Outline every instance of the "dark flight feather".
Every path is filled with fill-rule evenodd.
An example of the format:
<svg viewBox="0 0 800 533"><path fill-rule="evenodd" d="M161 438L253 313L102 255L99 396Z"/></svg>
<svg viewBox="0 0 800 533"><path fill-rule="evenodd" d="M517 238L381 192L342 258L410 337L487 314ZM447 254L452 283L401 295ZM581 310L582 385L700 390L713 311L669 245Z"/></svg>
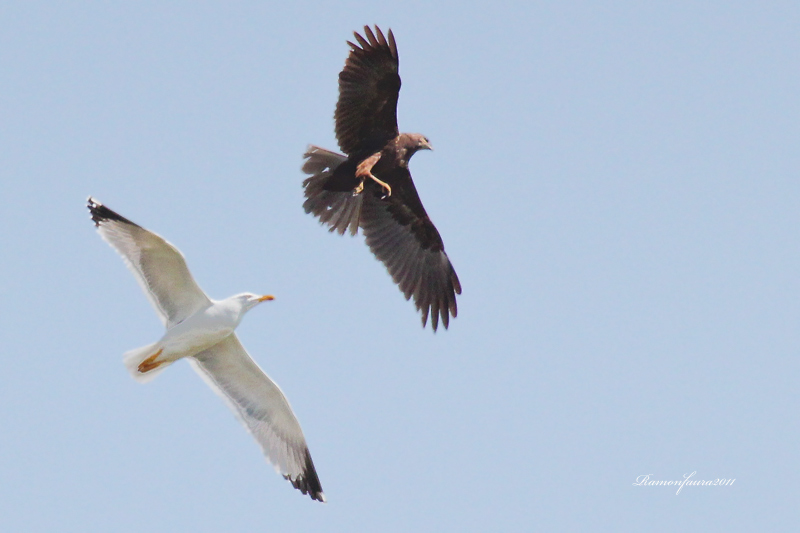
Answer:
<svg viewBox="0 0 800 533"><path fill-rule="evenodd" d="M304 462L303 473L295 478L286 475L282 476L289 481L295 489L300 490L302 494L307 494L313 499L322 502L326 501L319 478L312 461L309 450L306 447Z"/></svg>
<svg viewBox="0 0 800 533"><path fill-rule="evenodd" d="M339 90L340 94L335 113L335 132L341 150L348 155L380 151L386 143L398 136L396 109L401 83L398 71L398 56L393 34L389 30L388 41L378 27L375 34L365 26L366 39L354 32L358 45L348 41L352 49L339 76Z"/></svg>

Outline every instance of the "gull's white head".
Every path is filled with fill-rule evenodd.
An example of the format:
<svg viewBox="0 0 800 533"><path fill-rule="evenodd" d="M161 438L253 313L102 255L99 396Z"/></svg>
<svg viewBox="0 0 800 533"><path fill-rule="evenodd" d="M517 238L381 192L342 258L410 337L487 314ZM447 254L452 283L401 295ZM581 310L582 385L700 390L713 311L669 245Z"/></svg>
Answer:
<svg viewBox="0 0 800 533"><path fill-rule="evenodd" d="M258 295L251 293L240 293L232 298L240 303L243 311L246 311L261 303L261 302L274 300L274 296L270 295Z"/></svg>
<svg viewBox="0 0 800 533"><path fill-rule="evenodd" d="M266 295L262 296L251 293L241 293L213 303L213 308L210 310L211 314L223 316L223 320L230 321L234 328L239 324L243 317L248 311L262 302L275 299L272 295Z"/></svg>

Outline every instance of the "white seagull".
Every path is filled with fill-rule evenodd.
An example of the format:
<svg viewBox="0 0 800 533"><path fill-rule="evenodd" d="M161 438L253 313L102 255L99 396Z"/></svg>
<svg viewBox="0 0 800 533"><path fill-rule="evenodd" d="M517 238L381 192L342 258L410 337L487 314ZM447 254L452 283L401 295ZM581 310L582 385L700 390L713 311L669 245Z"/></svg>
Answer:
<svg viewBox="0 0 800 533"><path fill-rule="evenodd" d="M212 300L202 291L193 278L180 251L164 239L123 217L89 196L88 208L101 237L120 253L164 323L167 331L158 342L124 353L124 362L134 379L140 382L147 382L176 360L186 358L214 391L221 396L263 449L265 455L279 473L296 488L313 499L324 502L325 498L299 423L286 398L279 388L259 367L248 354L234 333L244 314L256 305L274 297L244 293L219 301Z"/></svg>

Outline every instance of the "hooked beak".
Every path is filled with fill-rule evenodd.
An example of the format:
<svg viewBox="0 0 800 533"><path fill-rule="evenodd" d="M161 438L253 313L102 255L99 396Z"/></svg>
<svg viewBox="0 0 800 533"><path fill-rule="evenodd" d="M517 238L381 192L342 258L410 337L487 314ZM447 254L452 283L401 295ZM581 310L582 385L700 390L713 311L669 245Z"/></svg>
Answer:
<svg viewBox="0 0 800 533"><path fill-rule="evenodd" d="M432 145L428 142L426 142L419 148L424 149L425 149L433 151L433 149Z"/></svg>
<svg viewBox="0 0 800 533"><path fill-rule="evenodd" d="M257 301L260 302L269 301L274 300L274 296L270 295L265 295L257 299Z"/></svg>

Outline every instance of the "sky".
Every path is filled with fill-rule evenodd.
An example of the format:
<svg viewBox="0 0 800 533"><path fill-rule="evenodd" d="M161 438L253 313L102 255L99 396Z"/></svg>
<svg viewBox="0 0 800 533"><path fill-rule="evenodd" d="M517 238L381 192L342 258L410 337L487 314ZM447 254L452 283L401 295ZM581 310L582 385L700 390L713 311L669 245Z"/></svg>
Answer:
<svg viewBox="0 0 800 533"><path fill-rule="evenodd" d="M0 341L0 530L29 532L405 531L794 531L798 524L800 329L800 6L795 2L342 2L5 2L0 5L0 250ZM421 197L464 287L450 330L430 331L359 237L332 235L302 210L302 155L309 142L334 150L333 113L348 40L367 23L395 31L403 83L398 108L399 130L426 134L436 151L418 153L409 165ZM277 475L243 427L186 363L178 362L148 385L136 384L122 365L122 353L156 341L164 331L122 259L96 234L84 204L89 195L180 247L199 285L214 299L245 291L277 296L248 314L237 331L242 344L287 395L304 430L328 503L314 503ZM727 486L636 485L638 479L679 481L695 472L693 480L735 479Z"/></svg>

